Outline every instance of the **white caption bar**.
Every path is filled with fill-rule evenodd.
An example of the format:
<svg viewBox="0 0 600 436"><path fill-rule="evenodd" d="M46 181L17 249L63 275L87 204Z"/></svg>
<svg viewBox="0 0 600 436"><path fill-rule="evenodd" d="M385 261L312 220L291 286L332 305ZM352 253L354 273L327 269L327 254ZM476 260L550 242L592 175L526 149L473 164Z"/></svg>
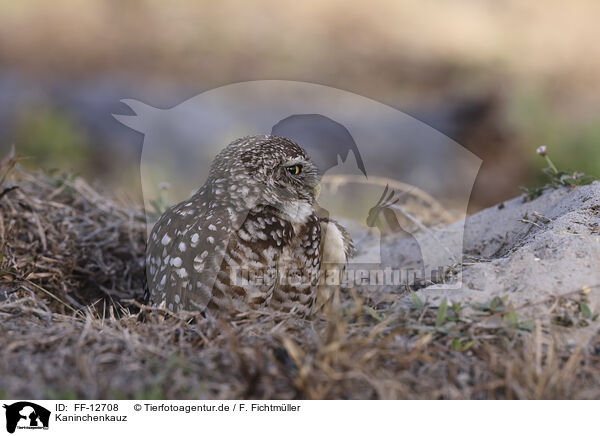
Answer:
<svg viewBox="0 0 600 436"><path fill-rule="evenodd" d="M146 435L213 434L273 435L372 435L398 434L403 435L471 435L542 434L546 435L583 434L596 434L598 403L593 401L477 401L251 401L49 401L6 400L0 401L5 407L0 415L1 434L13 434L21 436L40 434L31 430L44 429L43 435L142 434Z"/></svg>

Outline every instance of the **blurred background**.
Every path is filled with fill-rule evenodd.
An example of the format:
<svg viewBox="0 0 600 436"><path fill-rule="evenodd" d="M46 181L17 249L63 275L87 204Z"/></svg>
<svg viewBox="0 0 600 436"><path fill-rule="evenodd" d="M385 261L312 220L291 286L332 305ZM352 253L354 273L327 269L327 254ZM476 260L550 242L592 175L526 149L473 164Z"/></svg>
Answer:
<svg viewBox="0 0 600 436"><path fill-rule="evenodd" d="M519 186L541 183L544 161L534 153L537 146L546 144L555 163L562 169L573 169L600 176L600 51L599 2L592 0L527 0L435 0L350 2L337 0L293 2L266 0L251 2L232 1L86 0L22 1L1 0L0 5L0 148L4 154L13 143L19 155L31 157L23 163L29 167L72 171L102 184L133 201L142 203L138 169L143 136L115 121L111 113L130 113L119 99L134 98L156 107L169 108L201 92L234 82L265 79L281 79L310 82L347 90L384 103L413 116L452 138L484 160L471 197L470 212L519 194Z"/></svg>

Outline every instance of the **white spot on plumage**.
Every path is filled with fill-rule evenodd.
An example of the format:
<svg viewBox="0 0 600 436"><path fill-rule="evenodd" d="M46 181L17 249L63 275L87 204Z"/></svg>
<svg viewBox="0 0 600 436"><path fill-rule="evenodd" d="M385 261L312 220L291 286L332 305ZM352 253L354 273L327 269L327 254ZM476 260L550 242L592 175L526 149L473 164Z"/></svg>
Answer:
<svg viewBox="0 0 600 436"><path fill-rule="evenodd" d="M245 231L246 230L240 229L239 228L238 234L242 240L247 241L251 240L251 238L250 234Z"/></svg>

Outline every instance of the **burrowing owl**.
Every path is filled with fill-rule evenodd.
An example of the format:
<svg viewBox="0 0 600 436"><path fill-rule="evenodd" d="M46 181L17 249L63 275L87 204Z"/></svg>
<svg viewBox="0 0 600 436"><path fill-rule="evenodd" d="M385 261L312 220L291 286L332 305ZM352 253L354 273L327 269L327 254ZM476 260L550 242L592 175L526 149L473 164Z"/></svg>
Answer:
<svg viewBox="0 0 600 436"><path fill-rule="evenodd" d="M238 139L227 146L213 161L206 183L188 200L175 205L165 212L155 225L150 235L146 263L149 299L153 305L163 305L172 310L242 311L264 308L306 316L310 313L316 298L319 279L324 280L325 264L334 265L333 271L339 271L339 265L345 263L353 247L347 232L335 221L317 216L314 206L319 189L319 172L304 149L290 139L274 136L255 136Z"/></svg>

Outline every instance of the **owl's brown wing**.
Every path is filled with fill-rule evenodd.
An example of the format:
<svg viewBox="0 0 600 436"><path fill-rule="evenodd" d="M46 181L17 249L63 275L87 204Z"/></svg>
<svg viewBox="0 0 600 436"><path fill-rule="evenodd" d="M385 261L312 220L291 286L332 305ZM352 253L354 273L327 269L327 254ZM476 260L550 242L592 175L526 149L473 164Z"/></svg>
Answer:
<svg viewBox="0 0 600 436"><path fill-rule="evenodd" d="M212 297L213 288L225 252L234 227L235 216L230 207L216 204L205 192L201 191L190 200L179 203L166 211L155 225L150 235L146 259L146 269L148 288L151 303L156 306L163 306L171 310L188 310L201 311L206 308Z"/></svg>

